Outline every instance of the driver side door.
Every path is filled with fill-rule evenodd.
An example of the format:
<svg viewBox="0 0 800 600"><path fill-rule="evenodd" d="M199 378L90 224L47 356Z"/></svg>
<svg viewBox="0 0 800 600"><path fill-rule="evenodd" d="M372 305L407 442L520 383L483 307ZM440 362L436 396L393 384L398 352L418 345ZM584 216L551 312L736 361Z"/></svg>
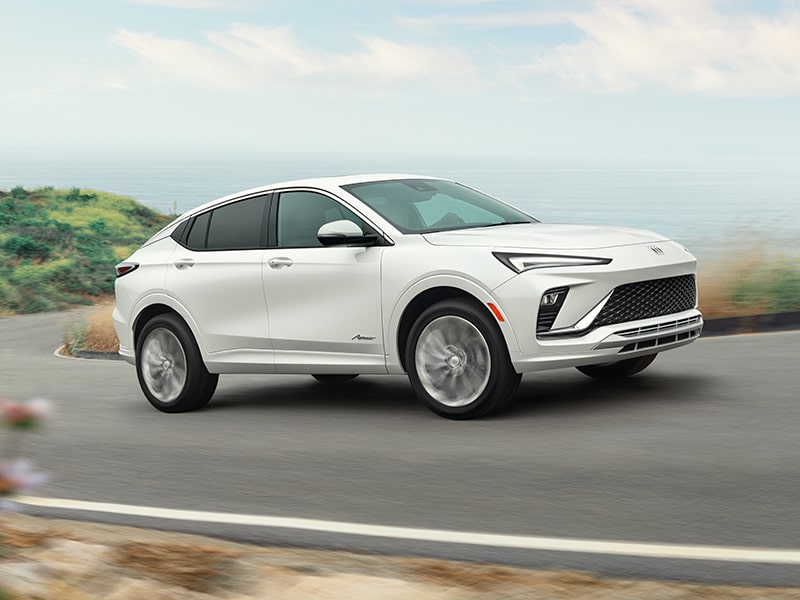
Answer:
<svg viewBox="0 0 800 600"><path fill-rule="evenodd" d="M360 217L336 199L318 191L289 190L277 193L270 221L270 246L264 256L263 282L268 311L269 328L274 351L276 368L279 373L386 373L385 362L381 302L381 258L385 248L381 246L322 246L316 234L323 224L340 220L351 220L364 229L369 228Z"/></svg>

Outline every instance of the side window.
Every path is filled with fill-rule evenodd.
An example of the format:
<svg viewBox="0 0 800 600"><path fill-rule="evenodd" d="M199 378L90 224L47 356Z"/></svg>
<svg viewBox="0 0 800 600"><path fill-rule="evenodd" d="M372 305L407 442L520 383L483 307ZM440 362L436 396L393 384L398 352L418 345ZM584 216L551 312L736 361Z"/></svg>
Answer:
<svg viewBox="0 0 800 600"><path fill-rule="evenodd" d="M366 228L363 220L351 211L328 196L314 192L298 191L280 193L277 215L277 246L282 247L322 247L317 238L317 232L323 224L339 220L351 220L364 230Z"/></svg>
<svg viewBox="0 0 800 600"><path fill-rule="evenodd" d="M261 196L226 205L211 212L211 217L208 229L206 248L210 250L237 249L250 249L262 247L263 233L263 224L266 201L266 196Z"/></svg>
<svg viewBox="0 0 800 600"><path fill-rule="evenodd" d="M195 250L200 250L205 248L208 225L210 218L210 212L206 212L194 218L194 221L187 237L186 244L188 248Z"/></svg>

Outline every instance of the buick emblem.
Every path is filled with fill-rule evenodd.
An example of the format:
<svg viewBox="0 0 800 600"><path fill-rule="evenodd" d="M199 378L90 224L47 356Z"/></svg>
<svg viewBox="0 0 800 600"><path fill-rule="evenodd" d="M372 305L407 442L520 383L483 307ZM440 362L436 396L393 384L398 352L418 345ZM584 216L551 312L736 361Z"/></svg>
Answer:
<svg viewBox="0 0 800 600"><path fill-rule="evenodd" d="M665 254L664 250L658 246L652 245L647 247L651 250L651 251L657 255L662 256Z"/></svg>

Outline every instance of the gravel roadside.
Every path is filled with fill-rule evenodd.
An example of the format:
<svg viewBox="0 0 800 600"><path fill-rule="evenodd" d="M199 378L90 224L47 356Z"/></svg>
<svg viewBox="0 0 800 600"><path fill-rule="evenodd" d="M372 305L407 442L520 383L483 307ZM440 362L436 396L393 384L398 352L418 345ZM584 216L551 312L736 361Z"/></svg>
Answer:
<svg viewBox="0 0 800 600"><path fill-rule="evenodd" d="M65 520L46 519L19 514L1 514L0 519L0 598L19 600L253 600L302 600L309 599L338 600L369 599L392 600L588 599L597 600L724 600L737 599L800 600L800 588L744 587L666 582L606 579L579 572L533 570L485 564L343 552L254 546L194 535Z"/></svg>

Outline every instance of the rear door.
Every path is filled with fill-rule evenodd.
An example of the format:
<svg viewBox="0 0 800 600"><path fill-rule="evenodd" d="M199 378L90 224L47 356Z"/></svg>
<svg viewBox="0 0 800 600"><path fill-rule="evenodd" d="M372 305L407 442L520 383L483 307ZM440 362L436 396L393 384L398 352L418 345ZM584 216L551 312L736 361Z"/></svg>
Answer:
<svg viewBox="0 0 800 600"><path fill-rule="evenodd" d="M184 245L176 247L171 264L168 268L166 286L169 291L190 313L198 329L201 343L210 354L257 351L249 360L271 362L271 349L266 304L262 283L262 270L266 241L266 221L269 205L269 195L261 195L230 203L195 217L182 241Z"/></svg>

